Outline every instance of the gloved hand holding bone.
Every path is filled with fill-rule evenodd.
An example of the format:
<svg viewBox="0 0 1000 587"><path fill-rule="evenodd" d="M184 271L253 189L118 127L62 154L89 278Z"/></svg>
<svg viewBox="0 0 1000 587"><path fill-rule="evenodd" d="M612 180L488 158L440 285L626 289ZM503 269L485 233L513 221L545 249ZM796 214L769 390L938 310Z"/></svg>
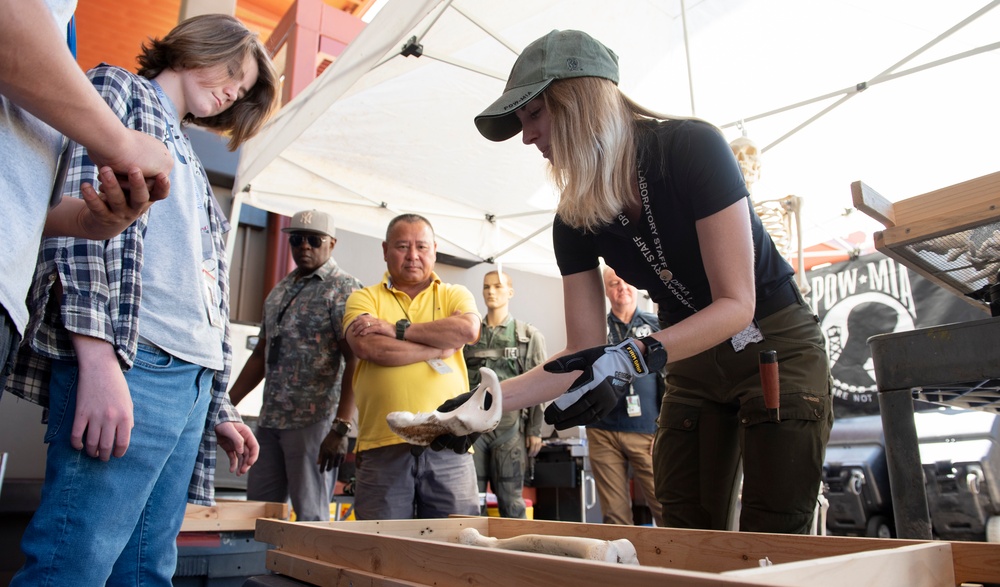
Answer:
<svg viewBox="0 0 1000 587"><path fill-rule="evenodd" d="M386 417L390 429L409 443L418 446L430 446L437 451L447 448L459 453L466 452L480 434L495 429L502 415L502 397L499 380L493 371L485 367L480 369L481 383L475 390L461 394L449 400L430 413L390 412Z"/></svg>

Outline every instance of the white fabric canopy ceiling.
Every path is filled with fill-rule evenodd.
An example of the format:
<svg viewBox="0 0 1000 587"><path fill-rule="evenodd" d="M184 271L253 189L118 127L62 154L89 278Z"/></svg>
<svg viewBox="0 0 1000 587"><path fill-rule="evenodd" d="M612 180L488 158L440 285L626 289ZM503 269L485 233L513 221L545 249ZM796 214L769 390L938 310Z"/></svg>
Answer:
<svg viewBox="0 0 1000 587"><path fill-rule="evenodd" d="M1000 10L991 10L1000 0L699 0L659 0L390 0L336 61L273 119L264 132L242 148L235 188L246 204L288 215L311 206L332 212L340 229L381 238L389 219L402 211L423 214L433 222L443 252L471 260L499 260L506 267L555 275L549 231L555 200L540 153L515 139L495 144L480 137L471 120L500 94L517 51L549 30L574 28L587 31L620 54L622 90L646 106L667 113L702 117L722 127L730 139L739 136L738 120L749 138L765 149L761 181L753 188L757 199L795 194L803 198L806 243L877 227L857 213L843 217L850 204L849 182L861 179L893 201L997 170L1000 127ZM904 71L942 60L946 63L880 83L879 74ZM401 57L400 49L414 36L422 47L423 57ZM847 95L851 97L786 139L781 138ZM978 11L984 14L941 36ZM853 91L860 82L870 82L866 92ZM968 51L967 59L948 59Z"/></svg>

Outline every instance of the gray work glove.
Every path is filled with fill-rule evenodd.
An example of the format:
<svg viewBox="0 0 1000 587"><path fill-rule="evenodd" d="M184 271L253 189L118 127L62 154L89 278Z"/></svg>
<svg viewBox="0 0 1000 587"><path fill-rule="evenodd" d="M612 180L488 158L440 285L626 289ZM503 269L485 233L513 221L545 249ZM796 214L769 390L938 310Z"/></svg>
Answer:
<svg viewBox="0 0 1000 587"><path fill-rule="evenodd" d="M558 430L594 423L608 414L627 391L634 378L650 373L634 339L630 338L618 344L594 347L552 360L544 365L545 371L553 373L566 373L579 370L583 372L565 393L554 400L544 411L545 422L551 424Z"/></svg>

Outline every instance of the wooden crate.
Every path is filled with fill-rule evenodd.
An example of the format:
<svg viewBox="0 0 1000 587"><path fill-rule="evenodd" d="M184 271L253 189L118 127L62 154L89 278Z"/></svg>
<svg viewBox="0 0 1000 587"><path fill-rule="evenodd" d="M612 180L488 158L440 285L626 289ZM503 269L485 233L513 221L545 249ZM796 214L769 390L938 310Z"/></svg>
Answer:
<svg viewBox="0 0 1000 587"><path fill-rule="evenodd" d="M990 311L983 301L969 296L983 281L984 274L988 283L996 283L996 275L1000 265L1000 244L995 233L1000 230L1000 171L893 203L860 180L851 184L854 207L885 225L885 230L874 232L874 242L877 250L916 271L922 276L958 296L975 307L985 311ZM976 240L986 239L976 244L981 250L972 256L973 233Z"/></svg>
<svg viewBox="0 0 1000 587"><path fill-rule="evenodd" d="M289 518L289 506L284 503L238 500L227 500L219 499L214 506L203 506L188 504L180 532L212 532L247 531L255 529L255 523L258 518L272 518L285 520Z"/></svg>
<svg viewBox="0 0 1000 587"><path fill-rule="evenodd" d="M421 585L453 585L480 586L625 585L632 587L759 586L808 585L812 587L865 587L869 586L952 587L967 582L1000 583L1000 544L782 535L640 527L478 517L454 517L449 519L292 523L262 519L257 522L256 539L276 546L267 555L267 569L318 586L370 585L374 587ZM641 566L620 565L561 557L468 546L456 543L459 531L472 527L488 537L509 538L525 534L586 537L608 540L627 538L636 548ZM759 567L762 559L769 560L774 566Z"/></svg>

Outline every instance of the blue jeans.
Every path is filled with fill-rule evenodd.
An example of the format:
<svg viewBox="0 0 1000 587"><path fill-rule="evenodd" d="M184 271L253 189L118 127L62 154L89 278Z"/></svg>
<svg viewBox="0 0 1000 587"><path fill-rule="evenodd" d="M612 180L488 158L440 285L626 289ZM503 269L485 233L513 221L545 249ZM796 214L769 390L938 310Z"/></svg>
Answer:
<svg viewBox="0 0 1000 587"><path fill-rule="evenodd" d="M77 367L75 362L54 361L51 378L46 475L40 504L23 536L22 547L27 562L11 581L11 586L54 587L69 585L117 585L170 586L177 560L176 539L185 513L188 484L191 478L211 396L213 371L177 359L158 349L140 344L134 367L125 374L133 402L134 426L126 455L103 462L71 447L70 438L76 404Z"/></svg>

